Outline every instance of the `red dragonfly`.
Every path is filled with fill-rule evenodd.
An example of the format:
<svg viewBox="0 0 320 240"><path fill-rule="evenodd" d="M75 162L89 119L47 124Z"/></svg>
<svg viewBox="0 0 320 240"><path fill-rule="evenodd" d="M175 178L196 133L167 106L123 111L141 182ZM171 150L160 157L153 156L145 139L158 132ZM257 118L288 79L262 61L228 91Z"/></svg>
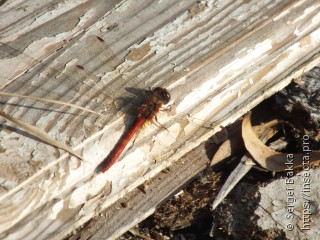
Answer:
<svg viewBox="0 0 320 240"><path fill-rule="evenodd" d="M170 96L169 92L165 89L160 87L156 87L146 99L145 103L141 106L138 111L138 115L131 127L124 137L116 145L110 153L104 160L100 166L102 166L102 172L106 172L115 162L118 158L131 139L137 132L145 123L146 121L151 120L155 118L162 105L167 104L170 100Z"/></svg>
<svg viewBox="0 0 320 240"><path fill-rule="evenodd" d="M110 104L118 96L110 88L106 89L100 78L98 78L88 70L81 65L73 64L68 73L63 73L55 68L47 67L49 77L44 75L45 80L41 79L38 84L35 79L34 86L27 86L21 89L23 95L42 97L50 99L60 99L65 102L74 101L78 105L88 106L94 109L104 109L103 103L107 102L107 108L105 112L114 118L114 112L110 110ZM157 87L148 92L143 104L138 107L133 124L131 126L121 138L110 153L96 169L105 172L114 164L129 142L132 138L145 123L155 118L162 105L167 104L170 100L170 94L165 88ZM92 36L90 39L96 41L90 46L99 46L89 48L89 58L83 63L88 66L93 58L98 58L102 65L106 65L113 70L120 64L120 62L107 44L99 37ZM47 105L42 105L37 101L30 107L39 108L47 108ZM79 114L76 110L72 110L70 115ZM136 86L137 81L132 78L130 80ZM56 82L57 74L62 80ZM69 111L64 108L61 112ZM49 88L44 90L43 86ZM9 91L14 92L17 90L10 90ZM109 69L105 71L111 71ZM86 94L80 94L84 92Z"/></svg>
<svg viewBox="0 0 320 240"><path fill-rule="evenodd" d="M27 107L42 109L50 108L51 103L39 102L40 98L55 100L61 100L61 102L66 102L73 101L78 105L85 106L89 105L90 108L99 109L107 107L105 117L112 116L116 110L110 109L110 105L114 100L116 93L109 89L106 89L104 85L99 85L100 80L93 74L81 65L73 64L70 68L71 72L63 73L58 68L43 66L50 71L44 74L44 79L40 77L39 84L34 80L34 86L28 85L19 89L10 89L10 84L7 91L17 93L24 96L33 97L33 102ZM154 119L161 106L170 102L170 94L166 89L159 87L155 87L152 91L148 91L142 104L138 107L135 115L135 119L132 125L117 143L110 153L98 167L97 169L103 172L107 171L115 162L123 151L131 139L146 122ZM93 36L88 38L91 46L96 46L88 49L90 57L94 58L98 57L102 49L104 50L99 58L100 62L104 62L109 69L107 71L113 70L120 62L110 48L102 38ZM10 105L19 105L20 98L18 100L9 102L7 107L10 113ZM80 93L86 90L85 94L77 94L78 89ZM63 81L57 81L57 74ZM71 115L72 117L76 111L73 108ZM29 56L29 62L35 62ZM23 115L28 115L30 111L26 111ZM86 79L85 83L78 79ZM135 85L136 86L135 80L131 79ZM60 112L70 111L65 109ZM82 111L79 115L84 115ZM106 101L107 105L103 105ZM28 59L28 56L23 56ZM36 79L36 76L32 76Z"/></svg>

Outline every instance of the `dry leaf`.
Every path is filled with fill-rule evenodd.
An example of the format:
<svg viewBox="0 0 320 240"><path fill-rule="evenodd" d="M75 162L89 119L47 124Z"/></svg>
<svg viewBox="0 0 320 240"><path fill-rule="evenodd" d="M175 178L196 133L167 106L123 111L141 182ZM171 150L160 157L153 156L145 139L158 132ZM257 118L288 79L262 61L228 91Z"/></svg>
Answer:
<svg viewBox="0 0 320 240"><path fill-rule="evenodd" d="M237 166L233 171L228 177L228 178L220 190L217 196L211 206L211 210L214 210L224 199L228 194L235 186L247 173L255 164L249 155L250 154L245 154L241 159L240 163ZM271 128L275 125L279 123L276 119L267 123L254 127L254 129L258 134L260 138L263 142L267 142L267 140L271 138L277 132ZM226 142L225 147L221 151L226 151L228 146L231 146L231 141ZM217 153L213 159L213 161L221 156L219 154L216 158ZM237 133L236 135L240 135L240 129L239 127ZM242 140L241 142L241 146L244 147Z"/></svg>
<svg viewBox="0 0 320 240"><path fill-rule="evenodd" d="M256 161L264 168L268 170L273 171L279 172L280 171L284 171L288 168L288 164L293 164L293 168L301 167L303 164L304 158L306 162L314 164L320 162L320 152L316 151L303 153L294 153L290 154L282 153L277 152L270 148L265 145L259 138L254 131L252 127L250 119L251 112L244 117L242 127L242 135L246 148L251 155L254 159ZM293 158L293 163L291 162Z"/></svg>
<svg viewBox="0 0 320 240"><path fill-rule="evenodd" d="M227 158L232 156L244 154L244 146L243 139L239 136L241 136L241 125L235 127L233 133L229 134L229 139L223 143L213 157L212 162L211 160L210 166L216 165L217 164L223 160ZM261 125L255 126L254 127L254 131L256 132L259 137L266 131L279 123L279 121L277 120L273 120L269 122ZM269 140L275 133L274 131L268 131L268 136L264 137ZM265 138L261 140L265 141Z"/></svg>

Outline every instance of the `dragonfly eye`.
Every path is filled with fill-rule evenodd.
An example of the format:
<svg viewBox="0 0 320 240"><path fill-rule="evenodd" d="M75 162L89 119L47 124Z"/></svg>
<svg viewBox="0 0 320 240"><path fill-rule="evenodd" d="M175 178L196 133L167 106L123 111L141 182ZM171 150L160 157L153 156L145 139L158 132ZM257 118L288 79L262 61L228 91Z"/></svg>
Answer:
<svg viewBox="0 0 320 240"><path fill-rule="evenodd" d="M170 100L171 97L170 94L167 89L159 87L156 87L153 91L154 96L156 96L161 103L162 104L167 104Z"/></svg>

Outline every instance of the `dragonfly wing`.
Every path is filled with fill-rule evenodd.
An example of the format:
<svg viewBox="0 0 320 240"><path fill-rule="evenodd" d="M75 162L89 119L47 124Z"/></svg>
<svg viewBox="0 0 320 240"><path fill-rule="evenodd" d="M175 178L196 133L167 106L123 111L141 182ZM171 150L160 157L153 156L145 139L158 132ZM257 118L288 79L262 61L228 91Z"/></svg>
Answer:
<svg viewBox="0 0 320 240"><path fill-rule="evenodd" d="M103 39L99 37L94 35L91 35L86 38L86 42L88 55L87 54L88 59L86 64L85 64L88 69L90 69L92 64L94 69L95 68L100 67L99 71L110 72L115 71L116 69L121 63L120 61L110 47ZM98 65L94 63L99 63Z"/></svg>

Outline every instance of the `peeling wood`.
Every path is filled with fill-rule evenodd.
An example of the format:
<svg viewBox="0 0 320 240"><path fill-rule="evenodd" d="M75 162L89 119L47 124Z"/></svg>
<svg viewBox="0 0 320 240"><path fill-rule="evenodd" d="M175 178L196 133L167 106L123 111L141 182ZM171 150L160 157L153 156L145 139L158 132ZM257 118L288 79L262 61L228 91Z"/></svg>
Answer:
<svg viewBox="0 0 320 240"><path fill-rule="evenodd" d="M143 59L148 53L151 49L150 43L147 43L138 48L134 48L129 51L131 52L127 55L126 59L128 60L135 61L139 61Z"/></svg>
<svg viewBox="0 0 320 240"><path fill-rule="evenodd" d="M285 86L295 77L319 63L319 12L320 4L316 1L276 1L224 2L203 1L201 6L195 1L157 1L107 1L92 0L68 3L61 1L50 2L36 1L19 6L18 2L5 2L1 7L0 72L2 91L42 97L55 98L106 113L104 117L86 114L78 110L45 103L4 97L1 101L9 101L4 107L6 113L47 131L49 135L81 152L85 160L78 169L74 167L67 154L43 143L5 122L0 133L1 144L0 233L1 238L8 239L14 235L16 239L50 238L55 239L62 238L151 178L157 176L164 169L173 164L184 154L197 146L215 132L220 124L225 125L235 120L260 102ZM123 100L119 96L131 97L126 88L142 88L160 86L169 88L174 102L172 111L159 113L159 122L169 128L170 133L149 124L141 132L133 147L127 150L126 155L104 175L95 173L95 168L108 153L124 130L123 124L129 121L107 112ZM75 64L82 65L95 76L90 79L75 68ZM128 52L147 47L133 62ZM209 131L198 126L206 122L215 123L215 129ZM108 47L92 41L93 36L99 36L107 42ZM140 220L153 212L155 205L149 205ZM110 56L114 53L120 58L118 62L111 61ZM125 224L117 234L131 226ZM119 98L117 102L110 98L112 94ZM105 236L112 236L110 232L104 232ZM176 189L182 184L177 182Z"/></svg>

